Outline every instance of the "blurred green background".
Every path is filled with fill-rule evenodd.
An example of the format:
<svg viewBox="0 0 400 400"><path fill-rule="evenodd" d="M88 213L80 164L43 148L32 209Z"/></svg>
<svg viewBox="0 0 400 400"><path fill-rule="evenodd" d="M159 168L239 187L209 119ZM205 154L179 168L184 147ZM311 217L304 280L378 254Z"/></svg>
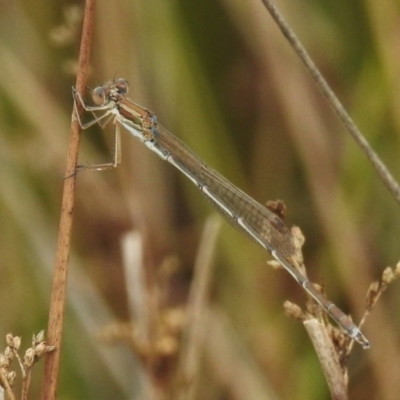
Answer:
<svg viewBox="0 0 400 400"><path fill-rule="evenodd" d="M393 266L399 261L399 207L339 122L259 1L118 0L97 2L95 35L89 84L94 87L118 76L130 81L130 98L156 113L160 122L184 141L210 165L263 204L267 199L283 199L288 207L288 223L300 226L306 237L304 253L310 279L324 283L328 296L358 321L362 315L367 288L388 265ZM0 3L0 340L9 332L21 336L28 347L32 333L46 329L72 106L71 88L74 84L83 6L80 2L39 0ZM59 391L59 399L142 399L140 364L124 345L107 346L97 338L103 326L117 320L129 320L128 296L125 289L121 238L134 228L145 236L144 265L154 271L171 254L179 259L179 269L166 284L164 305L184 305L204 221L213 211L189 181L124 131L122 165L116 170L99 173L81 173L78 177L72 250ZM215 351L211 324L205 345L197 399L330 399L315 352L301 323L285 316L281 305L287 299L304 305L305 294L289 276L266 265L267 254L224 222L218 241L212 288L212 301L224 321L229 354L244 368L236 373L224 364L225 353ZM400 110L399 2L391 0L342 2L314 0L278 1L280 8L364 134L395 176L400 177L399 154ZM363 328L373 347L366 352L356 346L349 361L350 398L397 399L400 392L399 298L399 283L390 287ZM80 162L92 163L109 161L112 151L112 132L95 127L83 133ZM31 398L39 398L42 366L36 366Z"/></svg>

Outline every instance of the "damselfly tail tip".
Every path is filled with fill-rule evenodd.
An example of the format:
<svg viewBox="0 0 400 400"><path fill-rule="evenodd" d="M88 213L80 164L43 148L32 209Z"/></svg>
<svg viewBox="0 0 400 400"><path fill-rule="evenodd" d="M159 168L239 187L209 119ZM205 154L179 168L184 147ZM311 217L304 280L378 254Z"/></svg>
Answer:
<svg viewBox="0 0 400 400"><path fill-rule="evenodd" d="M355 340L364 348L362 349L366 349L370 348L370 344L369 340L365 337L361 331L357 328L357 330L355 330L351 336Z"/></svg>

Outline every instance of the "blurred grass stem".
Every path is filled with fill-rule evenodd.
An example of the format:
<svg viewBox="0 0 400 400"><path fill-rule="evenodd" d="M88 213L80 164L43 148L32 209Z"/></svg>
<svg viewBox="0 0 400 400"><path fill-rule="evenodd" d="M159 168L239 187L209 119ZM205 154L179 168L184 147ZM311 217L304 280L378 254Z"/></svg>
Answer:
<svg viewBox="0 0 400 400"><path fill-rule="evenodd" d="M306 50L288 24L275 6L271 0L261 0L270 13L272 17L277 24L281 31L297 54L310 74L317 86L337 115L344 126L353 138L358 146L368 159L379 176L396 200L400 203L400 188L397 182L376 153L375 153L362 133L356 125L328 84L308 54Z"/></svg>
<svg viewBox="0 0 400 400"><path fill-rule="evenodd" d="M188 323L185 334L186 338L181 354L180 365L180 377L177 381L181 384L178 398L181 400L189 400L194 399L198 389L198 380L201 358L204 347L204 335L206 335L209 306L209 299L212 283L212 278L216 245L221 224L221 219L214 215L207 219L203 232L196 260L194 278L191 288L187 308Z"/></svg>

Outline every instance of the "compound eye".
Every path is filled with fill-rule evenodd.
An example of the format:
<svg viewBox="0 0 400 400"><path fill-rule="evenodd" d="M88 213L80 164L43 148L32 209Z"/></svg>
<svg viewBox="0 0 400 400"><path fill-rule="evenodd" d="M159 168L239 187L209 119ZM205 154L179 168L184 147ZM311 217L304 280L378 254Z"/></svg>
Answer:
<svg viewBox="0 0 400 400"><path fill-rule="evenodd" d="M129 88L129 84L127 80L123 78L118 78L114 83L115 85L118 89L119 94L124 95L126 95L128 92Z"/></svg>
<svg viewBox="0 0 400 400"><path fill-rule="evenodd" d="M98 86L93 90L92 95L93 102L97 105L102 105L105 103L106 97L105 89L101 86Z"/></svg>

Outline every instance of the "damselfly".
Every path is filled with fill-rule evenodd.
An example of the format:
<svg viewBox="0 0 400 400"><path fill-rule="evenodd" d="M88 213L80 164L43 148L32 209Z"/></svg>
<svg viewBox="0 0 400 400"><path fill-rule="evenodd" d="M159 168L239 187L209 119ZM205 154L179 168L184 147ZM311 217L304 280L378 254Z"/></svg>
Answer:
<svg viewBox="0 0 400 400"><path fill-rule="evenodd" d="M112 120L115 127L115 150L113 162L89 166L81 166L77 169L102 170L116 167L121 161L121 146L119 128L123 127L161 157L173 165L192 181L215 208L221 214L234 226L243 232L271 254L283 267L304 289L339 325L350 337L358 342L365 348L369 348L369 342L349 316L344 313L333 303L329 300L300 272L296 269L291 260L295 250L292 233L279 216L257 202L207 165L191 150L180 140L164 128L158 124L156 116L150 111L129 100L126 96L129 88L128 83L125 79L117 79L104 85L97 87L91 92L95 106L87 106L78 92L74 90L75 108L78 101L85 110L93 113L96 118L85 124L81 122L77 112L75 113L82 128L85 129L97 123L103 127ZM96 112L104 112L100 117Z"/></svg>

